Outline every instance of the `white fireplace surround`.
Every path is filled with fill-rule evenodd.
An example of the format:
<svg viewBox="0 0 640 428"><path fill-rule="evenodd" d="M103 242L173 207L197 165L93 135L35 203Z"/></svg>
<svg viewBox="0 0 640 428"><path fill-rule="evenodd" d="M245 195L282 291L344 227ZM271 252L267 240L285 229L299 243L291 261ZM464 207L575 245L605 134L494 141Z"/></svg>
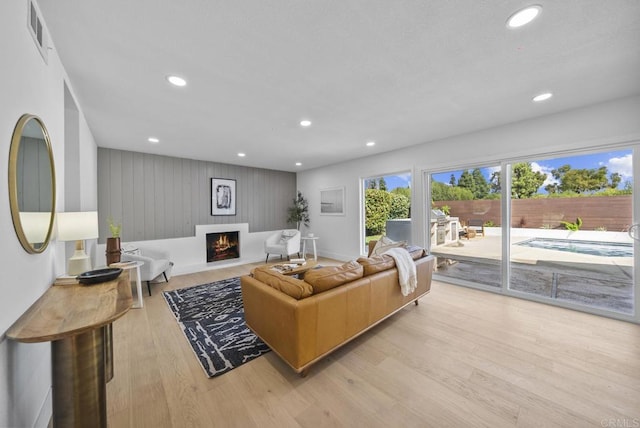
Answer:
<svg viewBox="0 0 640 428"><path fill-rule="evenodd" d="M122 245L146 247L168 251L174 264L172 274L177 275L238 265L263 261L265 256L264 249L264 240L276 231L250 232L248 223L239 223L235 224L195 225L195 236L190 237L141 241L123 241ZM206 234L227 232L237 230L239 232L240 248L240 258L206 263ZM106 266L105 244L95 245L93 257L95 267Z"/></svg>

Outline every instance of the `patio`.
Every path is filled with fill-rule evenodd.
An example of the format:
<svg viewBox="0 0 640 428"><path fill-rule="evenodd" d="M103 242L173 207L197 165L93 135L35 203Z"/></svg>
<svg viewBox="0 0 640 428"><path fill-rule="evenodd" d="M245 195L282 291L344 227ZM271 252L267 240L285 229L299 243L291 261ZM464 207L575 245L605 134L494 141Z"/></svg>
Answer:
<svg viewBox="0 0 640 428"><path fill-rule="evenodd" d="M519 230L514 230L511 240L511 278L510 289L585 305L629 314L633 313L633 257L608 257L545 249L526 247L515 244L531 238L530 233L520 237L514 234ZM431 252L438 258L437 275L498 287L502 286L501 271L501 236L489 235L468 240L464 239L452 244L431 247ZM538 231L542 233L559 231Z"/></svg>

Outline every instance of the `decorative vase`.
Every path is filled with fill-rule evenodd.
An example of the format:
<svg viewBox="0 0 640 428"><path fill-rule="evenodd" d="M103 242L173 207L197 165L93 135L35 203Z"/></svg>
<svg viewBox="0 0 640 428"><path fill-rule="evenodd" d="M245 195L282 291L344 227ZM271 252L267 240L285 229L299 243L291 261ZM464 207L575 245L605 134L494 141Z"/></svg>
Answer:
<svg viewBox="0 0 640 428"><path fill-rule="evenodd" d="M106 239L106 262L108 266L114 263L120 262L121 258L121 237L111 237Z"/></svg>

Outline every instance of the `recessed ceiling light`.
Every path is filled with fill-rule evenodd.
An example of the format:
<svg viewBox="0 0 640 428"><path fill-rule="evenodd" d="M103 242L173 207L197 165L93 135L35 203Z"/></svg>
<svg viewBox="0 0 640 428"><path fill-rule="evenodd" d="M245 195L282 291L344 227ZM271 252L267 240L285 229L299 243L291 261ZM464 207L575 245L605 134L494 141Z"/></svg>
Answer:
<svg viewBox="0 0 640 428"><path fill-rule="evenodd" d="M300 125L303 127L309 127L311 125L311 121L306 119L301 121L300 120Z"/></svg>
<svg viewBox="0 0 640 428"><path fill-rule="evenodd" d="M176 86L182 87L186 85L187 83L185 79L181 77L173 75L169 75L171 76L167 76L167 80L172 84Z"/></svg>
<svg viewBox="0 0 640 428"><path fill-rule="evenodd" d="M536 96L532 98L532 101L535 102L541 102L550 99L553 95L552 93L548 92L547 93L543 93Z"/></svg>
<svg viewBox="0 0 640 428"><path fill-rule="evenodd" d="M539 5L532 5L518 11L513 14L508 18L507 23L507 28L518 28L527 24L534 20L538 16L541 11L542 7Z"/></svg>
<svg viewBox="0 0 640 428"><path fill-rule="evenodd" d="M371 147L375 145L376 143L374 141L370 141L366 143L366 146Z"/></svg>
<svg viewBox="0 0 640 428"><path fill-rule="evenodd" d="M295 164L296 166L300 166L303 164L300 162L296 162Z"/></svg>
<svg viewBox="0 0 640 428"><path fill-rule="evenodd" d="M151 143L159 143L159 139L155 137L149 137L148 140Z"/></svg>
<svg viewBox="0 0 640 428"><path fill-rule="evenodd" d="M237 154L239 158L240 157L245 157L246 155L247 154L241 152Z"/></svg>

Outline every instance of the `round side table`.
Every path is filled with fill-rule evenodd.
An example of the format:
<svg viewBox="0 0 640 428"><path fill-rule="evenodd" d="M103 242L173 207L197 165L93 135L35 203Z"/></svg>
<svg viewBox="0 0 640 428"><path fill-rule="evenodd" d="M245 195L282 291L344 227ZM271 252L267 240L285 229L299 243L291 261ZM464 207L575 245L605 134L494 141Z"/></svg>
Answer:
<svg viewBox="0 0 640 428"><path fill-rule="evenodd" d="M142 284L141 282L140 267L145 263L141 261L130 261L128 262L124 262L112 263L109 267L119 268L124 270L128 270L135 269L135 277L132 276L130 271L130 278L131 282L135 281L137 293L137 305L131 306L134 308L141 308L145 305L143 304L142 289Z"/></svg>
<svg viewBox="0 0 640 428"><path fill-rule="evenodd" d="M307 236L303 237L301 237L303 244L303 250L302 248L303 257L306 257L306 247L307 241L311 241L313 246L313 250L314 260L317 261L317 254L316 241L320 238L316 236L311 237Z"/></svg>

